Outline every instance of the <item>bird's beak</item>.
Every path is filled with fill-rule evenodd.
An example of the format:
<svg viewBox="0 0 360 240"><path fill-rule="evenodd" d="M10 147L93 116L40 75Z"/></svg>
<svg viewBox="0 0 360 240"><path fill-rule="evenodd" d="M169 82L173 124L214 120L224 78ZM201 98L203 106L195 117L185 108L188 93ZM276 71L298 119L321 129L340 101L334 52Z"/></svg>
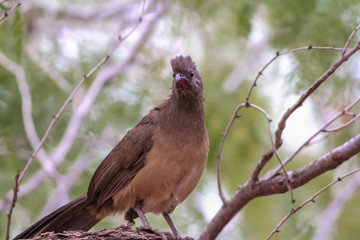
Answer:
<svg viewBox="0 0 360 240"><path fill-rule="evenodd" d="M175 83L177 87L189 89L191 86L190 81L186 76L186 75L179 73L177 73L174 79Z"/></svg>
<svg viewBox="0 0 360 240"><path fill-rule="evenodd" d="M181 80L185 80L185 81L189 82L189 79L184 75L180 73L177 73L175 77L175 81L177 82Z"/></svg>

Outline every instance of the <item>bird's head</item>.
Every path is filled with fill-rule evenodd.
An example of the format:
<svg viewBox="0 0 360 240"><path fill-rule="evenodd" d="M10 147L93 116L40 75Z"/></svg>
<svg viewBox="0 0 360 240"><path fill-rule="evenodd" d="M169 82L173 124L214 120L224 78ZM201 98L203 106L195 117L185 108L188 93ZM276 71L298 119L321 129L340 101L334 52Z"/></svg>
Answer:
<svg viewBox="0 0 360 240"><path fill-rule="evenodd" d="M200 75L197 70L195 64L192 60L190 56L183 57L185 56L180 55L171 60L171 64L173 71L173 78L174 76L172 88L174 94L178 97L202 97L203 89L203 82Z"/></svg>

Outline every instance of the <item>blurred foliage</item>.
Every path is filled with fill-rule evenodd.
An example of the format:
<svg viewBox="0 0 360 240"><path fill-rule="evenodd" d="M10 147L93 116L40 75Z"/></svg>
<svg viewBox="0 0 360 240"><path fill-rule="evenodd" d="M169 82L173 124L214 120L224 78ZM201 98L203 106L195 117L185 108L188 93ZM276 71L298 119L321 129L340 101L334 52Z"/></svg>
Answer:
<svg viewBox="0 0 360 240"><path fill-rule="evenodd" d="M175 210L173 217L183 235L198 236L206 224L207 211L211 212L220 207L216 185L216 161L222 133L225 129L237 105L244 102L250 87L257 73L276 51L312 45L342 47L355 27L359 24L360 4L355 0L323 0L287 1L283 0L251 1L186 0L168 3L159 1L160 6L167 6L151 35L135 58L134 64L126 67L125 73L105 85L85 117L70 150L58 168L60 173L65 174L71 170L74 163L84 158L91 163L90 169L82 173L69 192L69 199L73 199L86 192L88 182L99 163L123 135L140 120L152 106L160 103L168 95L171 79L170 59L177 54L192 55L205 82L205 98L206 122L210 139L210 150L207 170L195 192ZM32 99L32 114L39 137L43 136L52 119L83 75L93 68L108 51L119 30L122 34L136 23L141 1L43 1L26 1L16 12L0 22L0 51L10 59L24 68ZM282 73L281 66L273 64L265 72L251 98L251 102L264 108L274 120L279 118L275 113L275 107L283 112L294 103L280 99L281 106L274 106L274 100L287 95L297 96L328 69L342 52L310 50L288 56L292 71ZM253 109L242 109L226 141L222 161L222 180L228 198L246 181L262 155L271 148L267 122L260 112ZM15 76L0 64L0 198L4 198L13 186L15 171L23 168L33 150L26 137L21 111L21 98ZM218 239L264 239L276 225L294 206L290 204L289 193L254 200L247 205L220 235ZM312 104L311 117L315 125L319 126L350 103L359 93L359 58L354 57L328 80L311 98ZM301 239L312 239L321 220L321 213L336 195L342 190L340 186L323 193L315 204L311 204L290 218L274 239L292 239L301 235ZM50 195L55 193L56 183L50 178L40 184L34 191L19 199L13 215L12 236L42 216ZM344 205L340 217L328 237L332 239L356 239L360 234L356 220L360 215L357 205L359 195L355 194L351 200ZM301 153L287 168L295 169L319 157L358 133L359 124L356 124ZM294 192L298 205L336 177L350 169L350 164L346 164L333 173L327 173ZM70 105L56 124L44 147L49 154L56 148L68 126L74 106ZM119 2L127 9L114 16L81 19L81 14L109 9L101 7L115 5ZM123 43L110 60L110 64L124 61L134 40L130 37ZM117 226L122 216L116 215L101 222L94 229ZM61 75L72 88L60 89L58 80L45 70L44 66ZM150 223L157 228L169 230L162 217L149 214ZM72 103L76 108L95 77L89 78ZM295 146L285 142L280 154L283 159L301 143ZM0 216L0 238L4 237L6 222L6 207ZM34 161L24 182L41 169L41 163ZM275 81L282 81L283 89L275 89ZM266 170L278 165L274 158ZM9 1L0 8L7 9L14 1ZM264 94L264 88L272 91L271 96ZM147 24L148 16L144 15L143 24ZM304 134L311 135L308 129L303 129ZM265 40L261 44L255 40L260 38ZM272 127L274 132L277 123L273 122ZM39 57L34 59L34 51ZM345 185L346 180L337 185Z"/></svg>

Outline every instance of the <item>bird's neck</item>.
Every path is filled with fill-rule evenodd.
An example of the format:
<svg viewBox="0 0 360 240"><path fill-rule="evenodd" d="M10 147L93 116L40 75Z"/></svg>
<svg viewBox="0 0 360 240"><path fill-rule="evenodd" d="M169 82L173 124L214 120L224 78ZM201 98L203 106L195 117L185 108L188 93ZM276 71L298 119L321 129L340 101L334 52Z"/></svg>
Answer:
<svg viewBox="0 0 360 240"><path fill-rule="evenodd" d="M195 96L191 95L184 97L186 96L177 96L174 94L172 94L169 99L168 102L170 108L176 113L183 115L196 115L200 114L204 115L203 105L204 99L202 96Z"/></svg>
<svg viewBox="0 0 360 240"><path fill-rule="evenodd" d="M161 111L159 116L158 123L161 130L167 133L174 134L181 136L185 133L190 131L200 138L203 136L206 131L204 120L203 96L196 98L187 99L185 98L175 98L171 96L164 104L164 111Z"/></svg>

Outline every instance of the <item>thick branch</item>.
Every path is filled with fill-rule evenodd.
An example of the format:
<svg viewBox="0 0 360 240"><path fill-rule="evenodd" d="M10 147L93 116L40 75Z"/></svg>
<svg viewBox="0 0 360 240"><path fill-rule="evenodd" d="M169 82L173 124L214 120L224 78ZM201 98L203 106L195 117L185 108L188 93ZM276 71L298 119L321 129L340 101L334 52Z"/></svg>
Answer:
<svg viewBox="0 0 360 240"><path fill-rule="evenodd" d="M239 211L251 200L257 197L287 192L288 188L286 184L287 179L285 173L282 173L274 177L265 179L261 179L255 183L248 181L245 185L240 187L234 196L228 201L226 205L221 208L204 230L200 237L200 240L215 239L216 237L227 223L233 218L235 214ZM360 134L322 157L311 163L302 167L297 170L292 172L288 172L289 181L292 189L298 188L313 179L330 170L334 169L351 158L353 156L360 152Z"/></svg>
<svg viewBox="0 0 360 240"><path fill-rule="evenodd" d="M352 171L341 177L339 177L334 181L330 183L318 191L313 195L306 200L297 207L292 209L278 224L274 229L268 236L265 240L269 240L275 233L279 232L280 227L293 215L300 210L306 205L312 202L314 203L315 202L315 198L325 191L330 188L337 183L343 180L343 179L352 175L359 172L360 170L360 169L355 169L357 170Z"/></svg>
<svg viewBox="0 0 360 240"><path fill-rule="evenodd" d="M163 233L164 237L169 240L175 239L171 233L167 232L155 232L151 230L141 229L132 230L131 228L124 226L120 226L112 229L95 232L73 231L66 231L63 233L58 233L50 232L44 233L33 239L38 240L51 240L72 239L85 240L94 239L99 240L112 239L135 240L161 240L163 239L160 233ZM190 240L193 238L187 237L182 239Z"/></svg>

